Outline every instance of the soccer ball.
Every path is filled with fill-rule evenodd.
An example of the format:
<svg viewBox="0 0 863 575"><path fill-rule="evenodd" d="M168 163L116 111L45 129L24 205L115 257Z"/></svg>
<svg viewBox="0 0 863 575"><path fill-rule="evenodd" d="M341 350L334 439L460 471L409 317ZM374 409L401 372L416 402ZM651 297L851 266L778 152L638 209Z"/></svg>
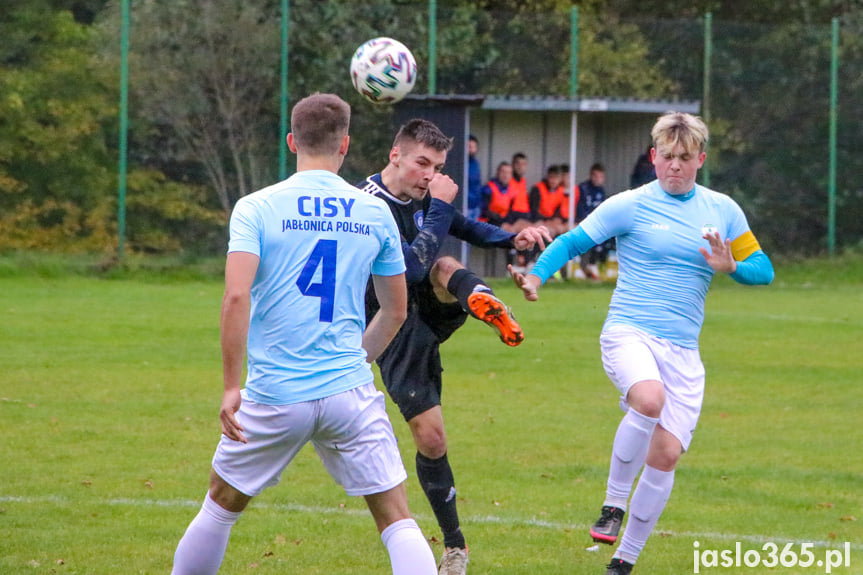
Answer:
<svg viewBox="0 0 863 575"><path fill-rule="evenodd" d="M354 87L363 97L374 103L394 103L400 101L413 89L417 74L416 62L410 50L403 44L391 38L379 37L368 41L360 46L353 55L350 68L351 76Z"/></svg>

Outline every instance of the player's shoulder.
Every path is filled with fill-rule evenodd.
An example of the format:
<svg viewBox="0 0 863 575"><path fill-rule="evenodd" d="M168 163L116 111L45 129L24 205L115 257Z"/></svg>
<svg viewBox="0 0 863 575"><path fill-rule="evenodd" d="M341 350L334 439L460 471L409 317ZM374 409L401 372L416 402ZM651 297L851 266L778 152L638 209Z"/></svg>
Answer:
<svg viewBox="0 0 863 575"><path fill-rule="evenodd" d="M386 207L387 205L384 195L379 194L380 190L373 181L367 179L351 186L352 190L351 194L355 194L359 201L366 205L380 207Z"/></svg>
<svg viewBox="0 0 863 575"><path fill-rule="evenodd" d="M741 209L738 203L731 197L727 194L702 186L697 184L697 190L704 202L722 209L736 211Z"/></svg>
<svg viewBox="0 0 863 575"><path fill-rule="evenodd" d="M403 201L394 196L382 181L380 173L377 173L354 185L363 192L381 202L391 210L396 211L412 204L412 200Z"/></svg>
<svg viewBox="0 0 863 575"><path fill-rule="evenodd" d="M609 206L622 205L635 205L657 195L655 190L651 189L649 185L639 187L626 190L613 194L607 196L601 205L609 204Z"/></svg>
<svg viewBox="0 0 863 575"><path fill-rule="evenodd" d="M354 187L368 195L379 197L390 193L383 183L380 173L376 173L355 184Z"/></svg>
<svg viewBox="0 0 863 575"><path fill-rule="evenodd" d="M249 212L257 210L268 202L274 195L278 194L282 187L283 182L279 182L266 187L241 197L237 201L234 206L234 212Z"/></svg>

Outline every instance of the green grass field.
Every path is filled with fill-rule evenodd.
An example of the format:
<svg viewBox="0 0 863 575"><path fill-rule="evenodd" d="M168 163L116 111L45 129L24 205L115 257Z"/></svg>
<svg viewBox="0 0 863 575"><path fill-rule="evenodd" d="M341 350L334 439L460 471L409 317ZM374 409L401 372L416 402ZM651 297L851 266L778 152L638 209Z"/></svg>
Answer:
<svg viewBox="0 0 863 575"><path fill-rule="evenodd" d="M221 392L218 320L222 286L218 279L140 274L101 279L40 270L18 273L0 264L0 438L0 574L168 574L175 545L204 498L210 459L220 433L217 415ZM849 542L850 567L833 567L832 573L863 573L863 259L855 258L780 266L774 286L748 289L721 277L711 290L701 346L707 373L706 401L691 451L680 461L673 496L635 571L640 574L692 574L696 540L700 550L760 549L771 542L799 553L803 543L812 543L816 562ZM586 530L601 507L612 438L620 417L616 394L601 368L597 341L612 287L570 283L549 285L536 305L527 303L509 284L495 283L496 289L514 308L528 339L517 349L505 348L484 325L471 321L444 346L444 407L464 529L471 549L470 574L601 574L612 553L607 546L595 552ZM222 574L380 574L389 572L388 558L361 499L346 497L327 475L310 449L303 450L280 484L257 499L235 527ZM412 509L428 537L441 537L414 477L410 434L395 410L390 411L409 471L408 491ZM700 573L825 573L816 563L809 567L701 567ZM435 538L432 547L438 556L443 546Z"/></svg>

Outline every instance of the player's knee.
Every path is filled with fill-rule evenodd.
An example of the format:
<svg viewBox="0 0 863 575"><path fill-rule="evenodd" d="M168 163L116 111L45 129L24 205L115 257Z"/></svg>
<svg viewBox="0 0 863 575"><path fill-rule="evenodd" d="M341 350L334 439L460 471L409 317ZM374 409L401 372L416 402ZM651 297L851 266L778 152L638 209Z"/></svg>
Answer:
<svg viewBox="0 0 863 575"><path fill-rule="evenodd" d="M426 428L416 435L417 446L418 451L424 456L430 459L438 459L444 456L447 452L446 436L443 429L431 428Z"/></svg>
<svg viewBox="0 0 863 575"><path fill-rule="evenodd" d="M443 256L436 260L431 269L430 276L434 284L436 282L444 286L448 280L456 270L463 268L460 262L454 258L449 256Z"/></svg>
<svg viewBox="0 0 863 575"><path fill-rule="evenodd" d="M634 385L627 396L627 401L630 407L646 417L659 418L665 403L665 396L661 381L644 381Z"/></svg>
<svg viewBox="0 0 863 575"><path fill-rule="evenodd" d="M674 470L682 454L680 446L676 444L669 444L658 447L652 446L647 460L647 464L652 467L661 471L670 471Z"/></svg>
<svg viewBox="0 0 863 575"><path fill-rule="evenodd" d="M659 418L665 401L661 398L648 398L641 402L639 407L635 410L644 415L653 418Z"/></svg>

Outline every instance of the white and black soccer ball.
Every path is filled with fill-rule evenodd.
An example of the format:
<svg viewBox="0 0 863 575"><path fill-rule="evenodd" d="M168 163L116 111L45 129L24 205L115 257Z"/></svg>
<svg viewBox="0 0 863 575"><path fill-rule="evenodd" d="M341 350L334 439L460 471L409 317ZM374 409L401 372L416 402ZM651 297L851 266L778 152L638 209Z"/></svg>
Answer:
<svg viewBox="0 0 863 575"><path fill-rule="evenodd" d="M399 41L386 37L379 37L363 43L353 55L350 68L352 82L356 90L369 101L380 104L386 104L398 102L411 92L416 82L417 70L415 58L407 47Z"/></svg>

